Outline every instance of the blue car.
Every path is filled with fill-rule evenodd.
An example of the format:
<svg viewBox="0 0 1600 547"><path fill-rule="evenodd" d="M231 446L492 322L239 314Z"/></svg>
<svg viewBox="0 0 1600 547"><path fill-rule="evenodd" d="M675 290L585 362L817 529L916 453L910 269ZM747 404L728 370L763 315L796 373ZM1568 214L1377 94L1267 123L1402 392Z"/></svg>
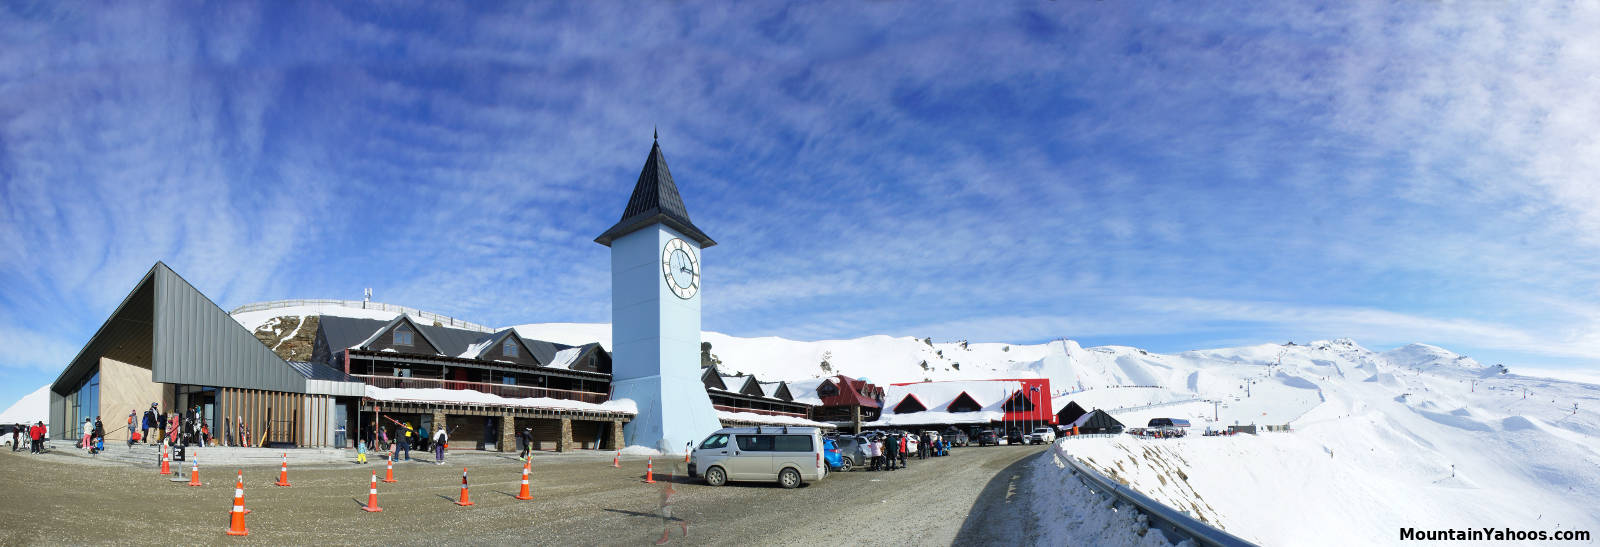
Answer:
<svg viewBox="0 0 1600 547"><path fill-rule="evenodd" d="M843 463L843 459L840 451L837 447L836 442L832 439L823 439L824 451L824 458L828 466L829 470L838 470Z"/></svg>

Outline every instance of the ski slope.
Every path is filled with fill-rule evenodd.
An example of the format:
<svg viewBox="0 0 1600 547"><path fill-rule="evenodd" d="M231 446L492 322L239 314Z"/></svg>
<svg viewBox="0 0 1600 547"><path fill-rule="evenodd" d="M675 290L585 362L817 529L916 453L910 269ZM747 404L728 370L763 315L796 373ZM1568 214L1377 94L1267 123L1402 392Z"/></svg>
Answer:
<svg viewBox="0 0 1600 547"><path fill-rule="evenodd" d="M1102 408L1132 428L1158 416L1190 419L1196 435L1184 439L1146 440L1130 437L1068 439L1069 451L1157 499L1191 512L1247 539L1270 545L1393 543L1400 526L1429 529L1491 526L1543 530L1600 528L1600 422L1600 385L1513 374L1434 346L1415 344L1379 353L1346 339L1291 345L1267 344L1160 354L1125 346L1083 347L1069 339L1030 345L931 341L909 337L872 336L845 340L799 341L775 337L743 338L708 332L702 334L723 371L812 387L820 378L841 374L883 384L914 381L1049 377L1057 409L1071 400L1088 409ZM1104 527L1123 520L1084 514L1081 503L1050 537L1066 541L1120 544L1148 542ZM596 342L610 348L609 324L544 323L514 326L523 337L569 344ZM1236 424L1291 425L1293 432L1201 438L1199 431ZM1073 536L1067 522L1096 522L1093 536ZM1040 496L1071 496L1076 494L1047 489ZM277 309L269 315L293 315L293 309Z"/></svg>

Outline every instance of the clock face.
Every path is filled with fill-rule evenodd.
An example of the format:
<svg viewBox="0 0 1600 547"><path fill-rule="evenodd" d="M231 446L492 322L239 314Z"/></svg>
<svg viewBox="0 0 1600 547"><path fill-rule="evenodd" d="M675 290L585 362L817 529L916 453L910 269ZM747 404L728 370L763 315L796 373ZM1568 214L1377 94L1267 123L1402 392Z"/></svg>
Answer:
<svg viewBox="0 0 1600 547"><path fill-rule="evenodd" d="M677 296L682 299L690 299L698 292L700 281L700 271L693 247L681 239L675 238L666 243L663 249L662 266L664 280L668 288Z"/></svg>

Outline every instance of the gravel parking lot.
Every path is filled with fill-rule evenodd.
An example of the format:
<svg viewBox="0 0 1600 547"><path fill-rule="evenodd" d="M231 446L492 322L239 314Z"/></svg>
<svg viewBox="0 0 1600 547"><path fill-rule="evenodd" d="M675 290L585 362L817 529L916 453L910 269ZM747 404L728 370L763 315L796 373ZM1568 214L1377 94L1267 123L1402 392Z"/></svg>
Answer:
<svg viewBox="0 0 1600 547"><path fill-rule="evenodd" d="M186 487L145 468L100 464L69 455L33 456L0 451L0 512L9 521L0 544L329 544L434 544L451 540L485 544L642 545L660 538L659 497L670 475L678 491L673 514L690 522L688 539L674 525L672 544L718 545L879 543L904 545L1028 543L1032 525L1015 499L1026 483L1024 460L1041 452L1041 447L956 448L949 457L911 460L908 470L838 473L791 491L767 484L736 484L715 489L683 476L683 463L656 461L656 485L643 484L644 460L628 458L621 469L611 468L609 455L539 455L533 462L533 502L513 499L520 485L521 461L494 454L463 455L450 465L396 464L397 484L378 484L380 513L361 512L372 471L383 474L383 463L293 467L291 452L290 487L275 487L277 467L245 468L248 538L225 537L236 469L202 468L203 487ZM472 507L456 507L462 464L470 468ZM17 533L14 526L24 522L29 532Z"/></svg>

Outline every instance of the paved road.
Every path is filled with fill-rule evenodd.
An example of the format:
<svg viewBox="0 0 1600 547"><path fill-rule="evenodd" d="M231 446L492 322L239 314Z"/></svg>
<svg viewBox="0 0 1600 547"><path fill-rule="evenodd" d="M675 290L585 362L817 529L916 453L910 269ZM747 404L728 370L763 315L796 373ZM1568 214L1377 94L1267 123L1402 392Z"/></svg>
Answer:
<svg viewBox="0 0 1600 547"><path fill-rule="evenodd" d="M448 540L488 544L643 545L660 538L659 495L664 484L642 485L643 461L627 460L623 469L611 469L609 459L535 458L533 502L513 500L519 484L521 463L510 459L471 459L471 495L477 506L463 508L452 504L459 492L460 467L408 463L396 467L399 484L379 484L380 513L361 512L371 471L383 466L342 465L291 469L292 488L271 487L277 468L246 469L249 541L270 544L435 544ZM737 485L714 488L677 476L675 514L690 521L689 539L674 524L672 545L833 544L945 545L950 544L1029 544L1032 524L1024 507L1026 460L1042 451L1039 447L975 447L955 450L950 457L912 460L909 470L838 473L793 491L770 485ZM189 489L144 469L87 465L0 453L0 513L36 525L41 533L35 540L0 539L0 543L222 543L233 483L233 469L201 470L207 486ZM657 482L683 465L657 461Z"/></svg>

